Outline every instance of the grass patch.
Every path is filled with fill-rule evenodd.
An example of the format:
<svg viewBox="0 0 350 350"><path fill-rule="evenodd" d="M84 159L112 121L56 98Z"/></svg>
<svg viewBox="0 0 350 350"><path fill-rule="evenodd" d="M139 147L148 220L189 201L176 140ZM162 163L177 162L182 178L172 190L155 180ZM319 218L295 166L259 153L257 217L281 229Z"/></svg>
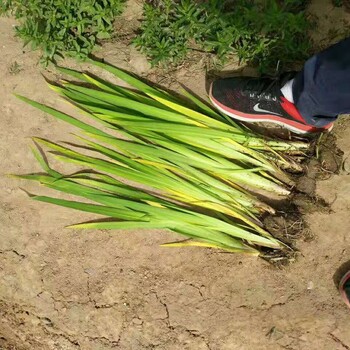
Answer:
<svg viewBox="0 0 350 350"><path fill-rule="evenodd" d="M138 48L147 55L153 65L164 64L177 64L183 61L191 50L199 50L213 54L215 59L220 62L225 62L233 54L237 55L240 61L252 63L259 66L261 71L284 66L307 57L310 49L310 41L306 33L310 25L305 14L306 1L302 0L277 1L273 0L258 2L249 0L227 1L216 0L205 2L199 2L192 0L163 0L159 1L152 1L144 5L144 19L137 37L134 41Z"/></svg>
<svg viewBox="0 0 350 350"><path fill-rule="evenodd" d="M29 0L5 0L0 5L0 14L9 13L13 15L19 20L19 24L16 28L17 35L24 41L25 45L30 44L33 49L42 49L42 55L41 62L46 64L50 61L55 61L58 57L71 56L80 59L85 58L94 48L99 40L110 38L113 31L113 19L122 12L124 0L57 0L53 1Z"/></svg>

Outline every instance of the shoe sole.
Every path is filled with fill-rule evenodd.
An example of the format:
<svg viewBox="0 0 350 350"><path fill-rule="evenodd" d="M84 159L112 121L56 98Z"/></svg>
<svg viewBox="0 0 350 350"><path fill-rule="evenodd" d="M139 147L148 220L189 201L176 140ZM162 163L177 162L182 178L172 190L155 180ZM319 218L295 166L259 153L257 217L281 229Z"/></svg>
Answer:
<svg viewBox="0 0 350 350"><path fill-rule="evenodd" d="M209 97L211 102L218 110L227 115L235 119L242 121L251 123L264 122L276 124L281 126L297 134L308 134L318 132L328 132L332 130L333 124L328 128L323 128L321 129L317 128L313 128L313 130L304 130L300 129L282 121L270 119L262 117L261 118L254 116L254 119L249 117L245 117L234 113L225 109L212 95L212 85L210 88Z"/></svg>

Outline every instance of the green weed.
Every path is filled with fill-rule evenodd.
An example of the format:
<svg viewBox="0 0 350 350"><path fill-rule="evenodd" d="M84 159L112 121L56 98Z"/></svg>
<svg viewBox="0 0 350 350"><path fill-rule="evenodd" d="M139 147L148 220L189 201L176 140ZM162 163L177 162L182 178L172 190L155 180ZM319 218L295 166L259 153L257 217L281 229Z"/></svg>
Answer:
<svg viewBox="0 0 350 350"><path fill-rule="evenodd" d="M184 60L190 50L202 50L215 55L221 62L225 62L231 54L236 54L242 62L251 62L258 65L262 71L285 65L291 62L307 57L310 47L310 40L307 35L307 30L310 25L303 10L306 5L306 0L289 0L281 2L273 0L259 2L248 0L237 0L231 6L229 1L215 0L204 2L199 2L192 0L159 0L156 5L154 2L144 4L144 19L137 37L134 41L137 47L149 57L153 66L162 63L171 63L176 64Z"/></svg>
<svg viewBox="0 0 350 350"><path fill-rule="evenodd" d="M17 35L24 40L26 46L29 42L33 49L42 48L42 62L46 64L50 61L54 61L59 57L66 55L78 58L85 58L94 48L98 40L109 38L113 30L112 22L116 15L120 14L122 10L124 0L15 0L3 0L0 5L0 13L11 13L19 20L19 24L16 28Z"/></svg>
<svg viewBox="0 0 350 350"><path fill-rule="evenodd" d="M343 0L334 0L332 1L334 6L337 7L342 7L343 5Z"/></svg>
<svg viewBox="0 0 350 350"><path fill-rule="evenodd" d="M19 65L17 61L15 61L10 65L9 69L9 73L12 75L15 75L19 74L22 70L22 68L20 64Z"/></svg>

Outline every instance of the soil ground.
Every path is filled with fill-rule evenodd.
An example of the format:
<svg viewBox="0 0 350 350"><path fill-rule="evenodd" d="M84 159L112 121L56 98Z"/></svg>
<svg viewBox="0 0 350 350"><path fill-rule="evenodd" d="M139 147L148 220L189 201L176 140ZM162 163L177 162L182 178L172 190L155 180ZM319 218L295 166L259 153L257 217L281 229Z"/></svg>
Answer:
<svg viewBox="0 0 350 350"><path fill-rule="evenodd" d="M23 183L5 176L9 173L25 173L39 170L29 148L29 137L34 135L56 140L67 140L73 128L23 104L13 96L14 91L60 108L68 108L47 88L38 65L38 54L23 49L21 43L13 34L13 19L0 18L0 87L0 160L0 349L34 350L143 350L147 349L168 350L343 350L350 349L350 312L339 297L335 284L350 258L350 124L347 118L339 119L333 132L337 137L337 146L344 151L344 162L339 174L317 182L317 194L330 203L330 210L313 212L306 217L311 239L296 243L300 252L295 262L279 270L260 259L193 248L169 250L159 247L160 243L175 240L178 236L162 231L121 233L102 231L84 232L64 229L65 225L86 220L87 215L29 200L19 186L25 187L30 192L41 193L41 189L34 184ZM178 70L170 76L160 76L135 49L121 45L108 44L97 54L110 62L162 83L177 80L203 96L205 89L205 74L200 64ZM322 17L322 32L314 32L322 38L326 20L330 28L344 14L341 9L332 9L326 0L313 3L314 13ZM134 16L141 7L136 2L130 16ZM54 72L46 72L50 77L57 78ZM83 69L93 69L84 64Z"/></svg>

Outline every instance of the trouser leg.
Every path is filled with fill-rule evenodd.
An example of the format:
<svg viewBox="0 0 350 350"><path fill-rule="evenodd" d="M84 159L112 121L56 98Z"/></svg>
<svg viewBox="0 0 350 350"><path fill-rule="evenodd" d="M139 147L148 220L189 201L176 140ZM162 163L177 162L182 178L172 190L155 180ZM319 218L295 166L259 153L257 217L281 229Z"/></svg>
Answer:
<svg viewBox="0 0 350 350"><path fill-rule="evenodd" d="M302 71L298 73L293 82L293 94L295 105L308 124L318 127L324 126L335 120L338 114L345 114L350 113L350 38L348 38L332 46L320 53L313 56L306 62Z"/></svg>

